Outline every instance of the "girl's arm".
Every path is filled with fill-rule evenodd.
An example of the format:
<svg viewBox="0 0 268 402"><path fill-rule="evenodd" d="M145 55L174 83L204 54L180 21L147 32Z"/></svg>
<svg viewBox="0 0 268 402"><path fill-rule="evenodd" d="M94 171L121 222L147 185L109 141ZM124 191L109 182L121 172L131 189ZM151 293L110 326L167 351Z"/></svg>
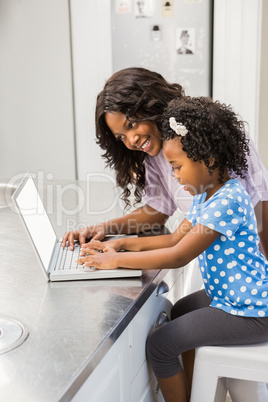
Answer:
<svg viewBox="0 0 268 402"><path fill-rule="evenodd" d="M99 269L113 269L121 267L135 269L153 269L176 268L184 266L199 255L213 243L219 235L219 233L201 225L197 224L186 234L182 237L180 241L171 247L154 250L139 252L116 253L111 249L104 253L98 253L79 259L78 262L87 266L94 266Z"/></svg>

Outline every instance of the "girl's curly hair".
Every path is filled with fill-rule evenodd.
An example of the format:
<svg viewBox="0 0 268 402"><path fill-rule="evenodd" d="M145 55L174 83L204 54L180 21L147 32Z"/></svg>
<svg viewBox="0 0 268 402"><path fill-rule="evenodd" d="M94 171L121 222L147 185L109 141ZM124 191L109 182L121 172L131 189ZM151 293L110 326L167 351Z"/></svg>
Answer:
<svg viewBox="0 0 268 402"><path fill-rule="evenodd" d="M231 107L217 101L213 102L210 98L200 97L193 98L185 96L180 99L175 99L170 102L163 115L162 128L162 132L163 142L177 137L176 133L170 126L169 121L170 117L174 117L177 122L185 126L188 131L186 135L181 137L182 148L189 158L195 161L203 161L211 174L217 167L219 170L219 181L222 182L226 167L231 174L232 171L243 178L248 168L246 156L249 152L248 140L245 134L244 123L233 110Z"/></svg>
<svg viewBox="0 0 268 402"><path fill-rule="evenodd" d="M135 186L134 197L135 195L135 204L140 203L145 185L145 170L144 161L146 154L140 151L129 150L124 144L116 139L106 123L105 118L105 112L121 112L133 121L150 121L154 123L161 133L162 115L169 102L176 97L181 97L184 93L182 87L178 84L170 84L158 73L142 68L134 67L124 69L117 72L108 79L103 90L99 93L96 104L95 117L97 144L105 151L102 157L106 159L107 165L115 170L116 174L116 183L123 189L122 198L126 204L126 206L130 206L129 198L131 191L129 185Z"/></svg>

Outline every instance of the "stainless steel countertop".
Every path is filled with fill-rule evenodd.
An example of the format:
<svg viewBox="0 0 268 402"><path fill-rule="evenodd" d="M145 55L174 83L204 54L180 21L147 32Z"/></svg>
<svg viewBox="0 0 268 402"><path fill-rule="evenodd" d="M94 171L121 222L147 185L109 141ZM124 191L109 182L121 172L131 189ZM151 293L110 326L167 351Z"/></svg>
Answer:
<svg viewBox="0 0 268 402"><path fill-rule="evenodd" d="M0 316L6 316L24 323L29 328L29 336L22 345L0 356L0 399L6 401L69 401L147 299L167 273L167 270L145 272L142 278L51 283L46 281L44 273L19 216L14 212L13 206L0 208ZM109 179L99 183L94 176L87 182L54 182L38 177L37 184L57 235L61 237L65 231L80 223L91 224L122 215L122 205L113 184Z"/></svg>

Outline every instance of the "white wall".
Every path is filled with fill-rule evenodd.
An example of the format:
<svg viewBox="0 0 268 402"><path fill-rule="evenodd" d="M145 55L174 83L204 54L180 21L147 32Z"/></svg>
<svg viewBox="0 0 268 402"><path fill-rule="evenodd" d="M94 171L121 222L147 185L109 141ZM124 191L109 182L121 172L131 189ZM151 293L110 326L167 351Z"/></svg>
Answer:
<svg viewBox="0 0 268 402"><path fill-rule="evenodd" d="M29 0L25 1L9 0L0 0L0 52L1 56L0 71L0 176L8 177L25 170L51 172L55 178L74 179L77 169L79 179L85 179L87 172L104 172L104 162L101 157L102 152L95 143L94 113L96 97L107 79L112 73L112 61L110 0L89 1L85 0ZM267 83L267 43L264 39L267 35L266 23L261 24L262 6L267 16L267 1L257 0L215 0L214 69L214 98L232 104L235 108L250 125L250 134L259 147L262 158L267 167L266 105ZM77 168L76 170L75 147L77 147ZM260 54L260 44L262 44L262 58ZM261 68L261 84L258 78ZM76 143L74 138L76 132Z"/></svg>
<svg viewBox="0 0 268 402"><path fill-rule="evenodd" d="M104 0L93 1L89 0L71 0L72 41L73 55L74 87L75 113L75 121L77 144L77 153L78 175L79 179L85 179L88 172L96 172L96 177L104 171L105 164L101 156L103 152L95 143L95 107L97 94L101 91L106 81L112 73L111 19L110 0Z"/></svg>
<svg viewBox="0 0 268 402"><path fill-rule="evenodd" d="M105 169L100 149L95 143L95 126L94 117L96 97L107 79L112 73L111 25L110 0L89 1L85 0L29 0L25 1L9 0L0 0L0 52L1 56L0 73L0 131L0 177L9 177L28 170L33 172L41 171L45 174L52 173L55 179L85 179L88 172L103 173Z"/></svg>
<svg viewBox="0 0 268 402"><path fill-rule="evenodd" d="M249 123L249 132L256 145L258 145L259 105L260 77L261 41L261 26L262 0L214 0L214 35L213 58L213 98L232 105L235 111L241 115L243 119Z"/></svg>
<svg viewBox="0 0 268 402"><path fill-rule="evenodd" d="M268 128L267 121L268 99L268 41L268 0L263 0L262 21L262 32L261 55L261 64L260 87L259 115L259 139L258 143L260 156L266 167L268 170Z"/></svg>
<svg viewBox="0 0 268 402"><path fill-rule="evenodd" d="M73 108L69 9L68 0L1 0L0 5L0 110L0 176L7 178L26 171L50 173L56 178L75 179L75 153Z"/></svg>

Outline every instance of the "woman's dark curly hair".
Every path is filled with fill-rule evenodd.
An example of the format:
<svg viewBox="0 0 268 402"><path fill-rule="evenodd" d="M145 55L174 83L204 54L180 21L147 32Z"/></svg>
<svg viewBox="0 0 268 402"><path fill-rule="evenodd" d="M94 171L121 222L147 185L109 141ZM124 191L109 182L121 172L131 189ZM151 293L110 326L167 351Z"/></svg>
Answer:
<svg viewBox="0 0 268 402"><path fill-rule="evenodd" d="M232 171L243 178L248 168L246 156L249 152L248 140L245 134L244 123L232 109L231 107L217 101L213 102L210 98L201 97L197 98L193 98L186 96L185 97L171 101L163 114L162 131L163 142L177 137L176 133L170 126L169 121L170 117L174 117L177 122L185 126L188 131L186 135L181 137L182 148L189 158L195 161L203 161L211 174L217 167L219 170L219 182L222 182L226 167L231 174Z"/></svg>
<svg viewBox="0 0 268 402"><path fill-rule="evenodd" d="M142 68L134 67L121 70L112 75L107 81L103 90L99 93L96 104L95 117L97 144L106 152L101 156L106 159L107 165L115 170L116 174L116 182L123 190L122 198L125 202L127 206L131 205L129 201L130 191L129 185L135 185L135 204L140 203L145 185L145 172L144 159L146 154L140 151L129 150L124 144L116 139L106 123L105 118L105 112L121 112L133 121L149 121L154 123L161 132L162 115L169 102L176 97L181 97L184 93L182 87L178 84L170 84L158 73Z"/></svg>

